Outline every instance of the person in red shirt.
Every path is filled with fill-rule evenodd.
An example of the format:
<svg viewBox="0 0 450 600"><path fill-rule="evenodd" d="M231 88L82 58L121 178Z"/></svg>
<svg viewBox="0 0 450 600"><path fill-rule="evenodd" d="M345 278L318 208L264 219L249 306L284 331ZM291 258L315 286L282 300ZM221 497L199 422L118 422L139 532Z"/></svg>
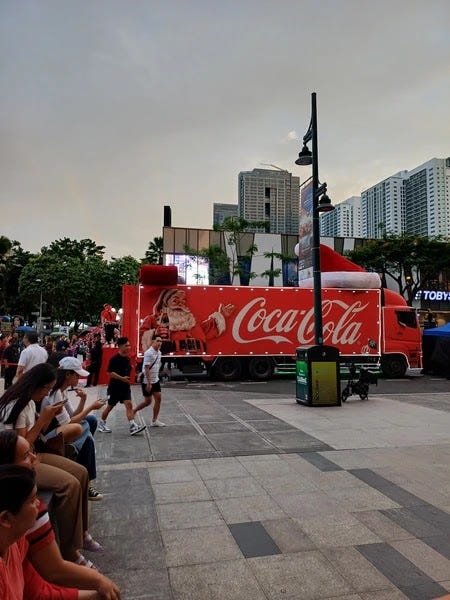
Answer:
<svg viewBox="0 0 450 600"><path fill-rule="evenodd" d="M63 559L57 544L45 503L39 498L37 519L27 531L25 536L28 543L27 558L35 569L46 581L57 585L96 590L102 599L111 600L119 600L120 596L119 590L115 583L95 569L79 565ZM14 430L0 432L0 465L12 464L33 470L37 462L37 458L30 445L25 438L18 436Z"/></svg>
<svg viewBox="0 0 450 600"><path fill-rule="evenodd" d="M34 472L24 466L8 465L0 465L0 599L5 600L98 600L102 597L95 591L80 590L60 586L49 583L42 578L27 559L28 543L25 534L33 525L37 518L39 503Z"/></svg>
<svg viewBox="0 0 450 600"><path fill-rule="evenodd" d="M100 315L101 320L104 330L105 341L107 345L114 346L114 330L116 326L117 321L115 312L110 304L105 304L103 310Z"/></svg>

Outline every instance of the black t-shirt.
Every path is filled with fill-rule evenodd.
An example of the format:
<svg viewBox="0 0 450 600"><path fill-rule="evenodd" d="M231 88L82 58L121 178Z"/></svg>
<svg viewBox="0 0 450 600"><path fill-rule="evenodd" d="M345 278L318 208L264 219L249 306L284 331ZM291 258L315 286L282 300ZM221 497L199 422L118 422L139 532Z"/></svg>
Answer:
<svg viewBox="0 0 450 600"><path fill-rule="evenodd" d="M102 346L101 342L96 342L94 346L92 348L90 354L91 363L101 363L102 361L102 355L103 353Z"/></svg>
<svg viewBox="0 0 450 600"><path fill-rule="evenodd" d="M3 354L3 358L9 362L7 363L17 363L19 359L19 350L18 345L14 344L10 344L12 345L7 346Z"/></svg>
<svg viewBox="0 0 450 600"><path fill-rule="evenodd" d="M125 377L130 376L131 372L131 362L128 356L122 356L117 354L111 358L108 365L108 373L114 372L119 375ZM109 389L110 393L118 394L119 393L129 394L130 390L130 385L115 378L111 378L109 384Z"/></svg>
<svg viewBox="0 0 450 600"><path fill-rule="evenodd" d="M63 352L68 349L69 345L68 341L66 340L58 340L55 345L56 351Z"/></svg>

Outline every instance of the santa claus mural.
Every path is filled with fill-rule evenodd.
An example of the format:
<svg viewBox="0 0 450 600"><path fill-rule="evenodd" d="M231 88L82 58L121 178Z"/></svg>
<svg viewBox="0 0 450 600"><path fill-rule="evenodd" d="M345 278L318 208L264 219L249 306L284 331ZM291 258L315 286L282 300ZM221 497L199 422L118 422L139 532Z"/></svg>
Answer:
<svg viewBox="0 0 450 600"><path fill-rule="evenodd" d="M185 353L200 354L206 351L206 341L220 336L226 329L226 321L232 314L235 308L234 304L219 304L218 308L205 319L199 323L189 307L186 293L183 289L171 288L165 288L161 292L153 308L153 312L143 319L140 327L141 349L143 353L148 349L154 336L160 336L163 341L161 350L163 354L174 353Z"/></svg>

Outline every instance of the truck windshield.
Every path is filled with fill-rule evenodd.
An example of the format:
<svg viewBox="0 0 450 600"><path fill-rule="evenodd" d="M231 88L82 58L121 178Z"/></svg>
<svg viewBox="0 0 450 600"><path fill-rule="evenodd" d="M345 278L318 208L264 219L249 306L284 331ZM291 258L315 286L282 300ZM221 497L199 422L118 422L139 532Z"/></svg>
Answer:
<svg viewBox="0 0 450 600"><path fill-rule="evenodd" d="M397 320L400 325L406 326L412 328L417 328L418 326L417 319L415 311L412 310L408 311L396 311Z"/></svg>

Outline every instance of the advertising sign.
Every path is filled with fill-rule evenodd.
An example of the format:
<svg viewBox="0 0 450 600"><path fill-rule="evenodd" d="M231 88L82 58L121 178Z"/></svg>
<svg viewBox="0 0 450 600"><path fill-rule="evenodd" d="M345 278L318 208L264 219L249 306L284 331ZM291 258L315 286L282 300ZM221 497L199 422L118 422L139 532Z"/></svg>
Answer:
<svg viewBox="0 0 450 600"><path fill-rule="evenodd" d="M306 360L301 360L297 358L296 363L296 397L301 399L307 403L308 403L309 399L308 367L308 364Z"/></svg>
<svg viewBox="0 0 450 600"><path fill-rule="evenodd" d="M298 256L299 280L312 277L312 234L313 196L312 181L301 188L300 195L299 235L299 252Z"/></svg>
<svg viewBox="0 0 450 600"><path fill-rule="evenodd" d="M163 354L183 355L260 354L283 354L294 355L296 347L314 344L314 324L313 291L308 288L272 288L220 286L142 286L139 293L138 316L139 340L136 340L139 353L148 348L154 334L163 337ZM322 300L324 343L339 347L341 354L377 354L380 347L380 301L379 290L348 290L324 289Z"/></svg>

